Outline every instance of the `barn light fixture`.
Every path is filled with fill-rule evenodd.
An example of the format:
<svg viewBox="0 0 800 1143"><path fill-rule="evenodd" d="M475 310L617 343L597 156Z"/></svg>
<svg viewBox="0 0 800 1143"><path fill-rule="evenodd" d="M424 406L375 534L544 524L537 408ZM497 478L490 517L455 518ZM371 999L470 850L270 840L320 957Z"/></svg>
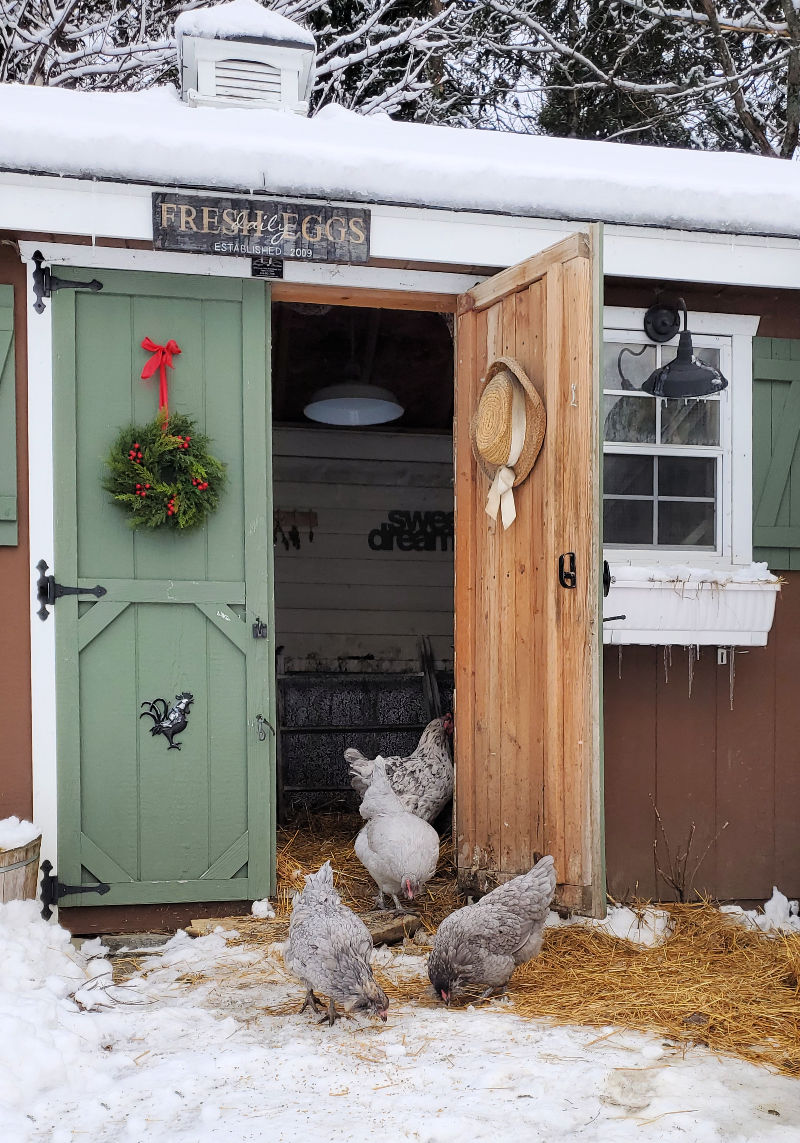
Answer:
<svg viewBox="0 0 800 1143"><path fill-rule="evenodd" d="M648 310L644 320L644 328L651 340L662 343L671 339L678 331L680 323L679 306L683 312L684 325L680 333L676 357L671 361L655 370L643 383L641 388L655 397L670 398L694 398L711 396L728 387L728 381L719 370L695 359L691 333L688 329L688 317L686 303L681 297L673 307L658 302Z"/></svg>
<svg viewBox="0 0 800 1143"><path fill-rule="evenodd" d="M315 422L340 426L360 427L387 423L395 420L403 414L404 409L391 390L369 383L369 377L372 372L381 311L376 310L370 315L368 335L363 354L363 366L356 364L354 314L350 314L350 360L344 371L344 380L340 383L321 388L313 392L309 401L304 408L304 415Z"/></svg>
<svg viewBox="0 0 800 1143"><path fill-rule="evenodd" d="M382 424L395 420L403 414L404 409L390 390L370 384L349 381L322 388L314 392L309 402L304 408L304 415L314 421L326 424L355 427Z"/></svg>

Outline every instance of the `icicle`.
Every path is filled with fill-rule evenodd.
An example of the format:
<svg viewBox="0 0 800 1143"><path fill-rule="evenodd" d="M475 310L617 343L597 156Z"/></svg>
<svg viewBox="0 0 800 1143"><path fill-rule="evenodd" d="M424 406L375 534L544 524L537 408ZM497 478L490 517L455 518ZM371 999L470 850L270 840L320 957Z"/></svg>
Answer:
<svg viewBox="0 0 800 1143"><path fill-rule="evenodd" d="M622 677L623 651L623 645L619 643L618 648L618 677L621 681Z"/></svg>
<svg viewBox="0 0 800 1143"><path fill-rule="evenodd" d="M729 647L729 694L730 710L732 711L734 707L735 666L735 646Z"/></svg>
<svg viewBox="0 0 800 1143"><path fill-rule="evenodd" d="M690 645L688 649L688 695L690 699L692 694L694 670L695 663L696 645Z"/></svg>

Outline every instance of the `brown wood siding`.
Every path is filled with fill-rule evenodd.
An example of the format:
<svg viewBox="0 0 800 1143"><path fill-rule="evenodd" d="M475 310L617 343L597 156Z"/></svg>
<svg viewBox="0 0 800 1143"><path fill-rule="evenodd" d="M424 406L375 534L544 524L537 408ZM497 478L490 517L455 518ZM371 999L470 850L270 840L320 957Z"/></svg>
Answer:
<svg viewBox="0 0 800 1143"><path fill-rule="evenodd" d="M658 838L661 866L665 861L664 838L656 825L654 803L661 817L671 852L684 851L692 823L696 827L687 869L693 871L705 849L709 849L693 881L696 889L722 899L765 900L775 885L790 896L800 896L800 573L785 573L786 582L778 599L775 620L767 647L736 651L733 702L731 709L729 664L717 665L717 648L705 646L694 666L691 698L687 648L675 647L671 651L661 647L623 647L620 666L618 647L606 648L604 683L606 853L609 891L616 897L631 895L667 898L673 895L654 872L653 842Z"/></svg>
<svg viewBox="0 0 800 1143"><path fill-rule="evenodd" d="M0 664L0 726L2 730L2 748L0 752L0 819L13 814L30 818L32 814L32 789L30 663L31 568L28 539L27 425L27 367L25 307L26 287L24 270L13 247L2 245L0 249L0 282L15 287L15 328L18 542L16 546L0 546L0 589L4 604Z"/></svg>

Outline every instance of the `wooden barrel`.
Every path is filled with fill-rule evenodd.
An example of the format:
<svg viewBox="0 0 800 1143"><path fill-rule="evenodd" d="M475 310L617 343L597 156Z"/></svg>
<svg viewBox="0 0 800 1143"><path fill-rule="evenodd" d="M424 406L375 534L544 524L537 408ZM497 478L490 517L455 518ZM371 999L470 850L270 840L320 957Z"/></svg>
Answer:
<svg viewBox="0 0 800 1143"><path fill-rule="evenodd" d="M37 893L38 872L41 837L38 837L26 845L11 849L0 849L0 903L18 899L36 899Z"/></svg>

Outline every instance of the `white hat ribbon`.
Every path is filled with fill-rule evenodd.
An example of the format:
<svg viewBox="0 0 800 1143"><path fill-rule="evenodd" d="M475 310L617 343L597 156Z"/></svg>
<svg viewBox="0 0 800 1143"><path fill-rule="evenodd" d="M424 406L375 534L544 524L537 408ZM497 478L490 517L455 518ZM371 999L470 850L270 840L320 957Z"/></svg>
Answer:
<svg viewBox="0 0 800 1143"><path fill-rule="evenodd" d="M513 487L516 476L513 467L517 462L524 446L526 426L525 397L521 386L514 381L512 390L511 435L509 454L506 464L498 468L489 490L485 511L495 521L500 510L504 531L512 524L516 517L516 511L513 494Z"/></svg>

